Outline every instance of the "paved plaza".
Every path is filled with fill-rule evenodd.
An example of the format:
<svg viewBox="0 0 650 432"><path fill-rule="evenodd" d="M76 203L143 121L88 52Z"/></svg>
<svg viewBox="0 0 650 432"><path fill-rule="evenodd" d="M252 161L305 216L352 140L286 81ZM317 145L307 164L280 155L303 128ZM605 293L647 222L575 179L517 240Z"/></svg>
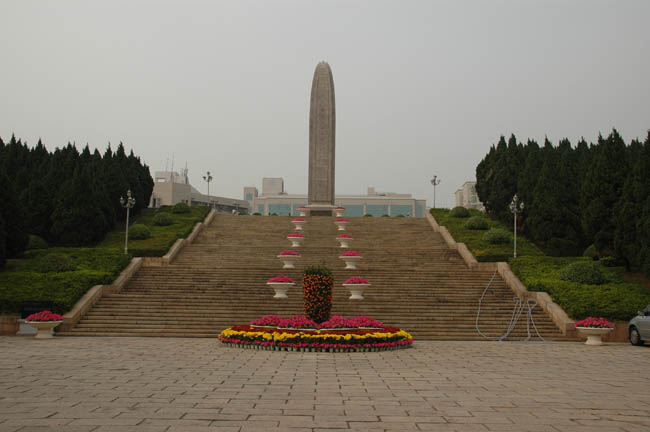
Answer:
<svg viewBox="0 0 650 432"><path fill-rule="evenodd" d="M0 337L0 432L26 431L104 432L135 431L368 431L635 431L650 431L650 347L634 347L626 343L591 348L578 343L417 342L413 349L376 353L306 353L255 351L223 347L214 339L132 338L58 338L43 341L18 337Z"/></svg>

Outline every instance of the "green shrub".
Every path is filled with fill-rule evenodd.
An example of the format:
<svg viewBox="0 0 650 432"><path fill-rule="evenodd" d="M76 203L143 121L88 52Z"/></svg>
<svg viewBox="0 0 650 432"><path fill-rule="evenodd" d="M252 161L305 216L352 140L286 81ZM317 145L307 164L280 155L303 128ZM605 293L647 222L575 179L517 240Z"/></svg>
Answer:
<svg viewBox="0 0 650 432"><path fill-rule="evenodd" d="M570 264L561 269L558 274L559 279L570 282L573 282L585 284L598 285L605 283L606 280L598 264L596 263L585 261L579 261Z"/></svg>
<svg viewBox="0 0 650 432"><path fill-rule="evenodd" d="M614 257L612 256L608 256L601 259L600 258L600 262L603 266L608 267L614 267L625 266L624 262L618 260Z"/></svg>
<svg viewBox="0 0 650 432"><path fill-rule="evenodd" d="M157 209L156 208L156 213L167 213L172 211L172 206L167 205L163 205L165 206L162 206Z"/></svg>
<svg viewBox="0 0 650 432"><path fill-rule="evenodd" d="M403 218L406 216L401 214L399 215L395 216L399 218Z"/></svg>
<svg viewBox="0 0 650 432"><path fill-rule="evenodd" d="M53 253L48 254L38 258L36 264L36 270L40 273L54 273L67 272L76 270L75 266L73 265L72 261L68 256L61 254Z"/></svg>
<svg viewBox="0 0 650 432"><path fill-rule="evenodd" d="M261 213L257 212L255 212L251 215L257 216L261 216Z"/></svg>
<svg viewBox="0 0 650 432"><path fill-rule="evenodd" d="M238 215L248 215L248 212L244 210L240 210L238 213Z"/></svg>
<svg viewBox="0 0 650 432"><path fill-rule="evenodd" d="M460 218L465 218L470 216L469 212L466 208L461 206L457 206L452 209L449 213L451 217Z"/></svg>
<svg viewBox="0 0 650 432"><path fill-rule="evenodd" d="M36 235L29 235L28 244L26 250L48 249L48 245L46 241L41 237Z"/></svg>
<svg viewBox="0 0 650 432"><path fill-rule="evenodd" d="M190 211L190 207L186 204L182 202L179 202L172 207L172 213L180 214L189 213Z"/></svg>
<svg viewBox="0 0 650 432"><path fill-rule="evenodd" d="M598 260L599 257L597 251L595 247L596 246L592 244L586 249L585 250L582 255L585 257L588 257L594 260Z"/></svg>
<svg viewBox="0 0 650 432"><path fill-rule="evenodd" d="M484 218L480 216L474 216L470 218L469 218L465 224L465 228L472 230L487 230L489 229L489 225L488 221Z"/></svg>
<svg viewBox="0 0 650 432"><path fill-rule="evenodd" d="M391 217L387 214L383 214L385 215L382 215L382 217Z"/></svg>
<svg viewBox="0 0 650 432"><path fill-rule="evenodd" d="M493 228L486 232L483 237L485 241L491 244L509 244L511 241L511 233L503 229Z"/></svg>
<svg viewBox="0 0 650 432"><path fill-rule="evenodd" d="M278 214L274 212L275 213L271 213L270 216L278 216Z"/></svg>
<svg viewBox="0 0 650 432"><path fill-rule="evenodd" d="M373 217L373 215L371 214L365 214L364 217Z"/></svg>
<svg viewBox="0 0 650 432"><path fill-rule="evenodd" d="M147 239L151 237L151 233L150 229L146 225L140 224L133 224L129 229L129 239L138 240L142 240Z"/></svg>
<svg viewBox="0 0 650 432"><path fill-rule="evenodd" d="M581 253L581 246L574 241L557 237L553 237L544 245L544 249L547 255L558 257L565 257L576 256Z"/></svg>
<svg viewBox="0 0 650 432"><path fill-rule="evenodd" d="M169 213L164 212L162 213L158 213L154 216L153 220L153 224L157 226L167 226L171 225L175 222L174 221L172 217Z"/></svg>

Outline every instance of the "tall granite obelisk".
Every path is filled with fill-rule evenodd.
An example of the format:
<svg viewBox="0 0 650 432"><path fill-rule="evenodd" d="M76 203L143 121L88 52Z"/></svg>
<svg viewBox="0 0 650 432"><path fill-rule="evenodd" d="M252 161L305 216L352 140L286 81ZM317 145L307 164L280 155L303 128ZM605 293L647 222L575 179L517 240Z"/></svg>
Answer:
<svg viewBox="0 0 650 432"><path fill-rule="evenodd" d="M320 62L315 69L312 84L310 108L309 135L309 169L308 192L308 206L310 210L310 215L331 215L335 197L335 102L333 76L329 64L325 62Z"/></svg>

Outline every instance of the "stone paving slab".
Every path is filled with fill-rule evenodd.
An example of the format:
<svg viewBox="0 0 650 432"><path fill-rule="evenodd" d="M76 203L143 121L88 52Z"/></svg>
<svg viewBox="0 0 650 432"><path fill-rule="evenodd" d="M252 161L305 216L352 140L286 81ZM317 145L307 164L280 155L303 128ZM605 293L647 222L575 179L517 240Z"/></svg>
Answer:
<svg viewBox="0 0 650 432"><path fill-rule="evenodd" d="M139 338L57 338L46 340L18 337L0 337L0 432L51 431L82 432L264 431L319 432L348 431L425 431L486 432L490 431L569 432L593 431L624 432L650 431L650 347L634 347L628 344L612 344L594 348L578 343L421 342L417 342L412 349L377 353L299 353L244 350L224 347L213 339Z"/></svg>

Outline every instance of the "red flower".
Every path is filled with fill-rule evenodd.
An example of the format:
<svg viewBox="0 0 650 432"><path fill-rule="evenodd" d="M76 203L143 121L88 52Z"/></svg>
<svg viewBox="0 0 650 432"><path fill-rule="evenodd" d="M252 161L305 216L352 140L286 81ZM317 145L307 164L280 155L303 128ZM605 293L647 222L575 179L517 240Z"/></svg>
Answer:
<svg viewBox="0 0 650 432"><path fill-rule="evenodd" d="M334 208L336 209L334 210L345 210L345 207L339 206Z"/></svg>
<svg viewBox="0 0 650 432"><path fill-rule="evenodd" d="M282 276L277 276L268 280L267 279L267 283L294 283L296 282L292 279L286 276L284 276L280 275Z"/></svg>
<svg viewBox="0 0 650 432"><path fill-rule="evenodd" d="M363 256L359 253L355 251L346 251L339 256L344 257L351 257L349 256L357 257L361 257Z"/></svg>
<svg viewBox="0 0 650 432"><path fill-rule="evenodd" d="M285 250L278 255L281 256L300 256L300 253L292 250Z"/></svg>
<svg viewBox="0 0 650 432"><path fill-rule="evenodd" d="M587 317L586 319L579 321L574 324L574 327L582 327L603 328L614 328L614 324L608 321L604 318Z"/></svg>
<svg viewBox="0 0 650 432"><path fill-rule="evenodd" d="M59 321L63 321L65 318L62 316L54 313L48 310L44 310L44 311L37 313L32 314L26 317L25 321L28 322L33 321L38 322Z"/></svg>
<svg viewBox="0 0 650 432"><path fill-rule="evenodd" d="M292 219L292 222L305 222L305 219L303 218L296 218Z"/></svg>
<svg viewBox="0 0 650 432"><path fill-rule="evenodd" d="M304 235L297 233L293 233L286 236L289 238L304 238Z"/></svg>
<svg viewBox="0 0 650 432"><path fill-rule="evenodd" d="M352 235L348 234L341 234L336 236L338 237L336 238L344 238L351 239L353 238Z"/></svg>
<svg viewBox="0 0 650 432"><path fill-rule="evenodd" d="M369 281L363 278L359 277L353 277L348 279L343 283L346 284L369 284Z"/></svg>
<svg viewBox="0 0 650 432"><path fill-rule="evenodd" d="M334 221L337 222L341 222L343 223L348 222L350 221L346 218L338 218Z"/></svg>

